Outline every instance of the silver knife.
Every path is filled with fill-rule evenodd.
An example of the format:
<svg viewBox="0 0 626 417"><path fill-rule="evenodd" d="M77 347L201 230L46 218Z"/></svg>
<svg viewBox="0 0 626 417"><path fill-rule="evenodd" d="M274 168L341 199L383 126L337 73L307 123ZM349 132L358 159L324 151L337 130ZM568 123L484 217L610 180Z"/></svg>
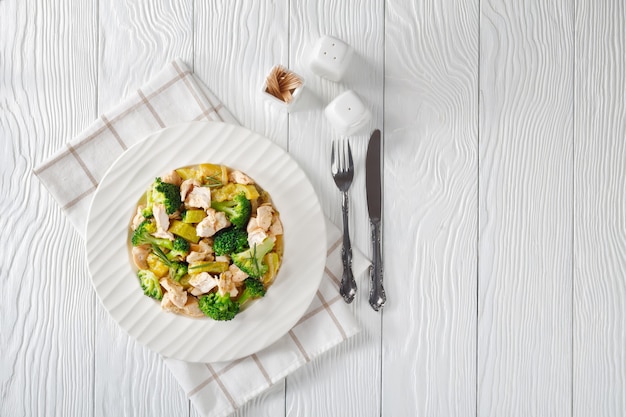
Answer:
<svg viewBox="0 0 626 417"><path fill-rule="evenodd" d="M372 252L373 254L372 264L370 267L370 286L369 303L375 311L379 311L384 305L386 301L386 297L383 282L382 252L380 231L381 227L382 198L381 163L381 132L377 128L371 135L367 151L366 160L366 181L367 201L371 227L371 237L373 248Z"/></svg>

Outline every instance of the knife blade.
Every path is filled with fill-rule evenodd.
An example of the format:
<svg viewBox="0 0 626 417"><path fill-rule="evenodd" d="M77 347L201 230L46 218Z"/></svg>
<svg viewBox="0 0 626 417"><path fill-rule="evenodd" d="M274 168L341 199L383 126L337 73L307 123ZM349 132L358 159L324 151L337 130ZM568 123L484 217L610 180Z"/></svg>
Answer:
<svg viewBox="0 0 626 417"><path fill-rule="evenodd" d="M372 132L369 142L366 157L366 185L368 212L370 219L372 247L372 264L370 267L370 287L369 302L371 306L375 311L379 311L384 305L386 301L386 297L383 285L382 253L381 240L382 200L381 156L382 144L381 131L377 129Z"/></svg>

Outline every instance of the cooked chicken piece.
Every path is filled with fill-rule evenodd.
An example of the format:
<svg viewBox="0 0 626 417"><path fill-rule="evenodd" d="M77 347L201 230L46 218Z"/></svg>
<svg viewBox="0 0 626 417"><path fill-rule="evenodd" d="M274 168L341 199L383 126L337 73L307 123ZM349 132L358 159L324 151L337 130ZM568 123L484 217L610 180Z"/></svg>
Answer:
<svg viewBox="0 0 626 417"><path fill-rule="evenodd" d="M153 213L156 223L157 229L162 230L167 230L169 227L169 217L166 212L165 206L162 204L155 204L153 207Z"/></svg>
<svg viewBox="0 0 626 417"><path fill-rule="evenodd" d="M180 188L181 201L185 201L188 193L195 187L200 186L200 183L195 179L187 179L181 183Z"/></svg>
<svg viewBox="0 0 626 417"><path fill-rule="evenodd" d="M256 217L250 217L249 221L248 222L246 230L249 233L258 228L259 228L258 223Z"/></svg>
<svg viewBox="0 0 626 417"><path fill-rule="evenodd" d="M224 228L231 226L231 223L224 212L218 212L212 209L211 210L216 213L215 214L216 223L216 231L218 231ZM207 213L208 215L208 210Z"/></svg>
<svg viewBox="0 0 626 417"><path fill-rule="evenodd" d="M215 256L215 261L220 262L226 262L230 263L231 260L229 256L225 255Z"/></svg>
<svg viewBox="0 0 626 417"><path fill-rule="evenodd" d="M204 239L200 240L198 244L190 244L191 252L187 255L186 260L188 263L202 261L212 261L213 249Z"/></svg>
<svg viewBox="0 0 626 417"><path fill-rule="evenodd" d="M272 220L272 216L274 211L271 205L262 205L257 208L256 213L257 214L256 219L258 226L265 231L269 230Z"/></svg>
<svg viewBox="0 0 626 417"><path fill-rule="evenodd" d="M212 239L208 238L201 238L198 243L190 243L190 247L191 251L202 252L211 251L209 252L213 253L212 244Z"/></svg>
<svg viewBox="0 0 626 417"><path fill-rule="evenodd" d="M166 212L165 206L161 204L155 204L153 207L153 214L156 221L157 231L153 234L155 237L168 239L170 240L174 240L173 234L167 231L170 221L169 217Z"/></svg>
<svg viewBox="0 0 626 417"><path fill-rule="evenodd" d="M137 207L137 211L132 221L132 230L136 230L140 223L144 221L145 219L142 213L145 207L144 205L141 205Z"/></svg>
<svg viewBox="0 0 626 417"><path fill-rule="evenodd" d="M159 279L160 284L167 290L168 297L175 306L182 308L186 304L187 300L187 293L180 284L166 277ZM163 308L163 301L162 306Z"/></svg>
<svg viewBox="0 0 626 417"><path fill-rule="evenodd" d="M200 310L198 303L198 300L194 297L188 297L188 300L181 312L183 314L190 317L205 317L204 313Z"/></svg>
<svg viewBox="0 0 626 417"><path fill-rule="evenodd" d="M132 249L133 260L136 266L140 269L148 269L149 267L147 263L147 257L150 252L150 245L142 245L140 246L134 246Z"/></svg>
<svg viewBox="0 0 626 417"><path fill-rule="evenodd" d="M201 237L208 237L213 236L216 232L216 231L213 224L208 217L204 217L206 218L196 225L196 234Z"/></svg>
<svg viewBox="0 0 626 417"><path fill-rule="evenodd" d="M240 171L236 170L230 173L228 177L229 181L232 182L245 185L252 184L254 184L254 181L249 177Z"/></svg>
<svg viewBox="0 0 626 417"><path fill-rule="evenodd" d="M189 263L195 262L206 261L208 262L213 260L212 253L206 252L198 252L192 251L187 255L186 260Z"/></svg>
<svg viewBox="0 0 626 417"><path fill-rule="evenodd" d="M279 218L277 214L273 214L272 222L269 229L269 234L273 236L282 235L283 233L283 228L282 223Z"/></svg>
<svg viewBox="0 0 626 417"><path fill-rule="evenodd" d="M153 236L159 238L172 240L172 242L175 238L173 234L167 231L159 230L157 232L153 233Z"/></svg>
<svg viewBox="0 0 626 417"><path fill-rule="evenodd" d="M172 312L180 314L191 317L204 317L204 315L199 308L197 299L194 297L188 297L187 302L182 308L175 305L169 295L169 293L165 293L161 302L161 306L165 311Z"/></svg>
<svg viewBox="0 0 626 417"><path fill-rule="evenodd" d="M190 207L208 209L211 207L211 191L209 187L195 186L187 196L185 203Z"/></svg>
<svg viewBox="0 0 626 417"><path fill-rule="evenodd" d="M218 231L231 225L230 221L226 217L225 213L217 211L209 207L206 211L207 215L201 222L197 224L196 228L196 232L198 236L203 237L209 237L214 235Z"/></svg>
<svg viewBox="0 0 626 417"><path fill-rule="evenodd" d="M235 283L232 279L232 275L228 270L220 275L220 278L218 284L218 293L222 296L229 292L230 297L236 297L238 293L238 290Z"/></svg>
<svg viewBox="0 0 626 417"><path fill-rule="evenodd" d="M189 252L189 254L185 260L189 263L194 262L200 262L204 261L209 262L213 261L213 255L212 253L202 252Z"/></svg>
<svg viewBox="0 0 626 417"><path fill-rule="evenodd" d="M249 275L244 272L235 265L231 264L229 267L229 271L231 274L231 278L233 282L238 283L244 281Z"/></svg>
<svg viewBox="0 0 626 417"><path fill-rule="evenodd" d="M161 308L166 311L176 313L181 310L175 305L173 303L170 297L170 294L166 292L165 294L164 292L161 302Z"/></svg>
<svg viewBox="0 0 626 417"><path fill-rule="evenodd" d="M252 248L253 248L255 244L261 244L268 236L268 235L263 229L259 228L252 230L248 235L248 243L251 249Z"/></svg>
<svg viewBox="0 0 626 417"><path fill-rule="evenodd" d="M161 181L168 183L178 186L180 186L182 182L182 179L178 173L174 170L172 170L166 174L161 177Z"/></svg>
<svg viewBox="0 0 626 417"><path fill-rule="evenodd" d="M193 295L198 295L202 294L207 293L217 286L219 279L211 276L208 272L203 272L192 276L188 283L193 286L194 290L198 290L199 294L195 291L191 290Z"/></svg>

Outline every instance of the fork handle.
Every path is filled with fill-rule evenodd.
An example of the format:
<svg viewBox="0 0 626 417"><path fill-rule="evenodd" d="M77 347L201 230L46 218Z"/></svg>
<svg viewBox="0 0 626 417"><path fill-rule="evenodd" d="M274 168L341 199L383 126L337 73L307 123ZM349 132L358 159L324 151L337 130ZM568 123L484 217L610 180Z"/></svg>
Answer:
<svg viewBox="0 0 626 417"><path fill-rule="evenodd" d="M381 246L380 229L380 221L371 221L371 235L373 254L372 264L370 267L370 287L369 302L371 306L375 311L379 311L384 305L386 301L386 296L383 284L383 272Z"/></svg>
<svg viewBox="0 0 626 417"><path fill-rule="evenodd" d="M348 194L347 191L343 193L342 209L343 225L343 242L341 254L343 266L342 280L340 286L340 293L346 303L351 303L353 300L356 293L357 287L352 270L352 250L349 232L348 217Z"/></svg>

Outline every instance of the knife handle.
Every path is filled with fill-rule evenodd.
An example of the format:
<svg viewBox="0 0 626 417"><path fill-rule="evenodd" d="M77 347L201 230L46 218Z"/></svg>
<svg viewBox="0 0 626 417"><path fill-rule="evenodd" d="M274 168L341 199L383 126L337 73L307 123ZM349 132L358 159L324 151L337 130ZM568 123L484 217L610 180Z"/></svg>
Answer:
<svg viewBox="0 0 626 417"><path fill-rule="evenodd" d="M375 311L379 311L384 305L386 301L385 291L383 285L383 272L381 247L380 226L380 222L371 222L371 239L373 247L373 257L372 264L370 267L370 286L369 303Z"/></svg>

